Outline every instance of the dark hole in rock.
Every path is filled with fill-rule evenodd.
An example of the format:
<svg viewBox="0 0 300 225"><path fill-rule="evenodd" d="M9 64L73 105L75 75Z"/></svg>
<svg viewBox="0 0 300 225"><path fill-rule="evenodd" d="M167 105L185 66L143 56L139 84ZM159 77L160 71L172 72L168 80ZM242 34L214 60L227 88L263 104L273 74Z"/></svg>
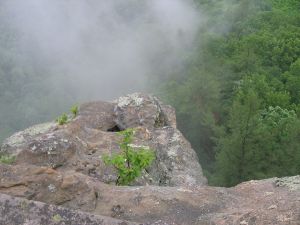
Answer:
<svg viewBox="0 0 300 225"><path fill-rule="evenodd" d="M119 128L118 125L116 125L113 127L106 130L109 132L119 132L123 130Z"/></svg>

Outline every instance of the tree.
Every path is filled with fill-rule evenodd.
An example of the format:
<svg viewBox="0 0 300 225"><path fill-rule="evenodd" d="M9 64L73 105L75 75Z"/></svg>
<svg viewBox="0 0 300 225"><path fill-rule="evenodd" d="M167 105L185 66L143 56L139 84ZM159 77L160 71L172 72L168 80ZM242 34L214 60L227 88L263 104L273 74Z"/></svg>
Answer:
<svg viewBox="0 0 300 225"><path fill-rule="evenodd" d="M278 176L298 175L300 169L300 135L299 120L294 110L283 109L279 106L273 107L271 106L261 112L258 125L256 130L258 139L256 142L257 147L255 148L256 152L254 152L254 164L251 173L252 178L260 177L263 178Z"/></svg>
<svg viewBox="0 0 300 225"><path fill-rule="evenodd" d="M299 120L296 114L293 110L283 109L278 106L274 107L270 106L266 109L261 111L258 96L252 89L245 91L239 91L238 95L233 104L227 126L228 131L218 140L217 151L217 170L212 183L220 185L231 186L250 179L259 179L277 176L295 175L299 172L300 166L300 133Z"/></svg>
<svg viewBox="0 0 300 225"><path fill-rule="evenodd" d="M286 84L286 88L290 93L292 98L292 102L296 104L300 104L300 57L298 60L291 65L290 70L283 75Z"/></svg>
<svg viewBox="0 0 300 225"><path fill-rule="evenodd" d="M250 167L249 162L250 162L253 145L255 141L255 131L258 121L260 102L257 95L253 89L250 89L246 91L240 91L237 98L234 102L230 111L229 120L225 132L217 142L217 154L216 158L217 162L217 171L215 176L212 181L213 184L231 186L244 180L247 176Z"/></svg>

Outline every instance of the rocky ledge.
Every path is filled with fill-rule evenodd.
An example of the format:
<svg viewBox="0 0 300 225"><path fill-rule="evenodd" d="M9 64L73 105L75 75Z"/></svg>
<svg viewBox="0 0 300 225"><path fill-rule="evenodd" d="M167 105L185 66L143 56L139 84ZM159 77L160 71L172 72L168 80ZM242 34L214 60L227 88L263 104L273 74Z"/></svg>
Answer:
<svg viewBox="0 0 300 225"><path fill-rule="evenodd" d="M182 134L176 128L175 109L162 103L152 95L134 94L120 98L113 102L91 102L80 106L78 116L65 125L57 125L55 122L37 125L15 134L6 140L1 147L1 154L15 155L15 161L11 164L0 164L0 225L25 224L30 225L41 224L155 224L236 224L240 225L263 224L300 224L300 176L285 178L246 182L232 188L208 187L196 154ZM156 158L150 167L130 186L116 186L117 174L114 168L103 164L102 156L120 152L119 142L121 138L118 132L128 128L135 128L133 146L148 146L155 152Z"/></svg>

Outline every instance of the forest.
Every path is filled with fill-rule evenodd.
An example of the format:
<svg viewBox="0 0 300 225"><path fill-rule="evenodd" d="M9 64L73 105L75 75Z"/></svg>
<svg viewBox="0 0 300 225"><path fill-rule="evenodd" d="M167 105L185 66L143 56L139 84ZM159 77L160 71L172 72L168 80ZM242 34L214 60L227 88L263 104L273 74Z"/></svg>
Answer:
<svg viewBox="0 0 300 225"><path fill-rule="evenodd" d="M195 148L211 185L233 186L243 181L279 176L295 175L300 173L300 100L300 1L296 0L280 1L281 0L267 1L253 0L255 1L231 1L230 7L224 8L223 1L198 1L198 6L210 15L205 25L200 30L194 52L187 58L184 70L172 76L170 80L163 85L161 91L163 97L176 108L179 127Z"/></svg>
<svg viewBox="0 0 300 225"><path fill-rule="evenodd" d="M203 19L191 44L190 50L181 55L182 65L173 69L160 71L147 77L148 86L145 91L149 91L160 97L165 102L175 107L179 129L191 143L197 154L210 185L223 186L233 186L247 180L296 175L300 173L300 0L193 0L193 5ZM81 98L74 94L72 83L67 83L69 91L65 91L66 81L62 79L54 85L53 77L48 75L61 70L55 67L56 62L49 61L46 67L38 55L28 49L20 48L19 41L20 32L8 23L10 18L0 3L0 142L13 133L30 125L51 120L77 102L89 98L85 96ZM161 58L169 56L165 53Z"/></svg>

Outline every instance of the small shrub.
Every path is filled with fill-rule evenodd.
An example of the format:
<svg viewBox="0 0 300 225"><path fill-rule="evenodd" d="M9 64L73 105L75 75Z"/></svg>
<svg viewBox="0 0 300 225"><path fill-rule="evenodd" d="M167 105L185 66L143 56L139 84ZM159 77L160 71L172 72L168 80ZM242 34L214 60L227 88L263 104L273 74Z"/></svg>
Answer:
<svg viewBox="0 0 300 225"><path fill-rule="evenodd" d="M66 113L62 114L61 116L56 119L56 121L59 125L63 125L67 123L68 121L68 117Z"/></svg>
<svg viewBox="0 0 300 225"><path fill-rule="evenodd" d="M149 149L143 148L142 147L136 150L130 145L132 141L134 133L134 129L128 129L118 133L124 137L119 145L122 151L121 153L110 156L105 155L103 158L105 164L114 166L118 172L118 178L116 182L117 185L129 185L133 181L140 176L143 170L150 166L155 157L155 155L153 151Z"/></svg>
<svg viewBox="0 0 300 225"><path fill-rule="evenodd" d="M7 164L11 164L15 162L16 158L15 156L11 155L0 155L0 163Z"/></svg>
<svg viewBox="0 0 300 225"><path fill-rule="evenodd" d="M77 105L73 105L75 106L72 106L70 110L73 116L73 118L76 118L78 114L78 109L79 109Z"/></svg>

